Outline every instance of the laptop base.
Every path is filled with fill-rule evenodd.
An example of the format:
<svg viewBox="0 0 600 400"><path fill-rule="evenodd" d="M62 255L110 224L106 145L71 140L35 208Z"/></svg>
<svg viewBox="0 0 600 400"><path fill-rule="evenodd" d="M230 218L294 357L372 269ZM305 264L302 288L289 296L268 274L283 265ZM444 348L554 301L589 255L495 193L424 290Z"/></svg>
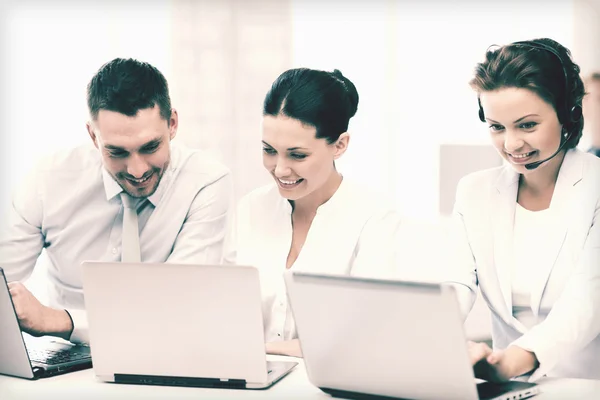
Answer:
<svg viewBox="0 0 600 400"><path fill-rule="evenodd" d="M90 369L93 367L91 359L90 361L67 366L50 367L50 368L45 367L40 364L32 364L32 368L34 376L32 379L36 379L52 377L54 376L82 370Z"/></svg>
<svg viewBox="0 0 600 400"><path fill-rule="evenodd" d="M124 374L114 373L114 379L104 379L102 380L123 384L153 385L164 386L194 387L203 388L230 389L252 389L257 390L266 389L272 386L290 372L299 363L295 362L272 362L270 361L266 363L269 370L268 381L263 383L249 382L243 379L228 379L189 377L167 376Z"/></svg>
<svg viewBox="0 0 600 400"><path fill-rule="evenodd" d="M510 381L503 383L498 383L484 382L477 384L478 395L480 400L513 399L525 399L539 393L539 388L535 383L531 383L518 381Z"/></svg>
<svg viewBox="0 0 600 400"><path fill-rule="evenodd" d="M485 382L477 384L478 394L480 400L500 400L525 399L533 396L539 393L539 389L536 384L517 381L511 381L504 383L495 383ZM340 390L336 389L326 388L321 387L319 389L333 397L338 398L357 400L401 400L402 398Z"/></svg>

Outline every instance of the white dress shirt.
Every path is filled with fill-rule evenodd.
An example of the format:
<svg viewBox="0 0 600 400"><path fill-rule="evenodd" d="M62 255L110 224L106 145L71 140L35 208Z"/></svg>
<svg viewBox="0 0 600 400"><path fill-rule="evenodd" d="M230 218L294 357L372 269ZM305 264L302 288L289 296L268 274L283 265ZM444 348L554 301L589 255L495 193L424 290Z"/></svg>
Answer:
<svg viewBox="0 0 600 400"><path fill-rule="evenodd" d="M87 260L116 262L121 260L121 246L123 207L120 196L122 188L103 167L98 150L89 145L61 152L40 163L26 182L16 193L8 212L8 219L3 219L0 237L0 264L5 271L8 281L25 280L32 272L41 251L45 247L50 263L48 273L49 280L48 295L51 307L66 309L72 317L74 326L70 340L77 343L88 342L88 336L80 264ZM171 161L154 193L138 207L141 258L143 262L176 262L213 264L222 262L223 246L232 194L231 174L224 166L208 157L205 153L171 144Z"/></svg>
<svg viewBox="0 0 600 400"><path fill-rule="evenodd" d="M291 270L328 274L383 278L393 278L396 264L396 240L399 227L399 216L378 197L361 187L344 179L339 188L329 200L318 208L301 251L293 265ZM259 188L245 196L239 203L232 228L226 261L240 265L250 265L259 269L261 282L265 336L267 342L293 339L297 337L288 302L283 278L292 240L292 208L289 201L281 197L275 184Z"/></svg>
<svg viewBox="0 0 600 400"><path fill-rule="evenodd" d="M512 265L511 283L513 316L529 329L540 322L531 309L531 286L538 276L543 274L543 266L540 262L539 255L544 253L545 247L549 242L552 229L552 212L550 208L539 211L529 211L517 203L515 212L514 231L514 261Z"/></svg>

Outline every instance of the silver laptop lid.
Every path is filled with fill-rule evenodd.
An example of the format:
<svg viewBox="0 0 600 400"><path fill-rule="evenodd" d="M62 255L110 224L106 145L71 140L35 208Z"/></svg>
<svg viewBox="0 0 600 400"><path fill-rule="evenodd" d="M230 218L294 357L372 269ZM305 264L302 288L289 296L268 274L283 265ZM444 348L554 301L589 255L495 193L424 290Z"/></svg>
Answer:
<svg viewBox="0 0 600 400"><path fill-rule="evenodd" d="M461 316L453 288L438 285L393 281L385 281L336 276L327 276L289 272L284 276L310 382L319 388L404 398L435 399L478 399L472 368L468 357Z"/></svg>
<svg viewBox="0 0 600 400"><path fill-rule="evenodd" d="M99 378L112 381L115 374L220 379L242 379L248 382L266 382L267 375L259 277L256 268L237 266L207 266L172 264L150 264L84 262L83 267L84 292L89 323L91 348L95 373Z"/></svg>

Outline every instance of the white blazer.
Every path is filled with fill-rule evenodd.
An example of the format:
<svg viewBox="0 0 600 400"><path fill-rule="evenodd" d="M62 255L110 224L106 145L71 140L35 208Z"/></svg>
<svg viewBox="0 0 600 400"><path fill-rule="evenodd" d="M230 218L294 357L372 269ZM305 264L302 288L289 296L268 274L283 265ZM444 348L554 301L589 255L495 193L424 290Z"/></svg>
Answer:
<svg viewBox="0 0 600 400"><path fill-rule="evenodd" d="M544 253L538 255L541 272L531 283L531 308L538 323L529 330L512 315L511 273L514 258L513 247L513 227L519 178L519 174L508 165L471 174L462 179L458 184L454 214L454 249L457 262L450 269L450 280L463 285L456 285L462 309L467 313L472 306L478 285L492 313L492 336L494 349L503 349L513 344L534 352L541 364L529 379L533 381L544 375L566 377L600 379L600 158L577 150L568 150L560 170L551 203L554 227ZM539 240L531 236L530 241Z"/></svg>

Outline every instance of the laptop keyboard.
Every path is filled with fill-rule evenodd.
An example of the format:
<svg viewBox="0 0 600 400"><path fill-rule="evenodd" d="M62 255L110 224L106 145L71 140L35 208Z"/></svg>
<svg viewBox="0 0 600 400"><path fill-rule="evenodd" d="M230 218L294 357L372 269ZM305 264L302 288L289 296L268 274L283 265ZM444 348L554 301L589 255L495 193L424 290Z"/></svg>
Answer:
<svg viewBox="0 0 600 400"><path fill-rule="evenodd" d="M90 354L86 352L81 352L70 350L61 350L57 351L53 350L30 350L28 351L31 362L42 363L48 365L53 365L71 362L91 358Z"/></svg>

